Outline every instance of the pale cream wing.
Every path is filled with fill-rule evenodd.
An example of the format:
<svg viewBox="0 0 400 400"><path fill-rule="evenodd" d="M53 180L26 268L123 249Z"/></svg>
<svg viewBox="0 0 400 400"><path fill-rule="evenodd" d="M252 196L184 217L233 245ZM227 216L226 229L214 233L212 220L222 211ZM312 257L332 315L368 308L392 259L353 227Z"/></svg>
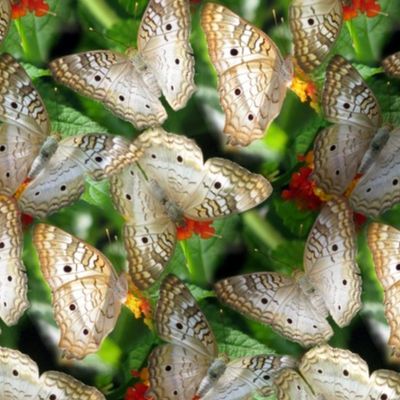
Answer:
<svg viewBox="0 0 400 400"><path fill-rule="evenodd" d="M185 215L192 219L199 220L205 220L216 219L233 214L246 211L257 206L268 198L272 192L272 185L261 175L252 173L232 161L220 158L211 158L205 163L203 176L199 183L197 188L185 202L181 205Z"/></svg>
<svg viewBox="0 0 400 400"><path fill-rule="evenodd" d="M175 275L168 275L163 281L160 289L160 293L155 315L156 328L159 336L167 342L181 346L205 357L213 358L217 356L217 345L213 333L205 316L198 306L195 300L185 285Z"/></svg>
<svg viewBox="0 0 400 400"><path fill-rule="evenodd" d="M56 211L78 199L84 190L85 176L87 175L96 180L101 180L107 178L120 171L123 167L136 160L139 154L137 148L122 137L99 134L88 134L69 137L60 142L55 153L40 172L28 185L19 198L19 203L23 212L41 218Z"/></svg>
<svg viewBox="0 0 400 400"><path fill-rule="evenodd" d="M10 348L0 347L0 398L7 400L19 400L23 399L32 400L36 399L35 395L38 389L39 372L36 363L26 355L21 353L18 351Z"/></svg>
<svg viewBox="0 0 400 400"><path fill-rule="evenodd" d="M320 213L311 230L306 243L304 255L304 267L306 275L311 284L320 294L329 312L337 324L342 327L348 325L361 307L361 293L362 289L361 274L356 261L357 252L356 235L353 220L353 214L346 199L339 197L333 200L328 201Z"/></svg>
<svg viewBox="0 0 400 400"><path fill-rule="evenodd" d="M37 135L44 141L50 130L50 125L46 109L42 100L39 94L32 84L31 80L20 64L9 54L5 53L0 55L0 120L16 125Z"/></svg>
<svg viewBox="0 0 400 400"><path fill-rule="evenodd" d="M4 196L0 196L0 300L0 317L8 326L16 324L24 312L29 306L29 302L27 297L28 285L25 266L22 261L23 241L23 234L20 219L20 214L15 200Z"/></svg>
<svg viewBox="0 0 400 400"><path fill-rule="evenodd" d="M218 299L243 315L269 325L282 335L305 346L308 346L326 341L332 336L333 332L321 311L315 307L312 301L301 289L295 280L275 272L262 272L236 276L224 279L216 283L215 289Z"/></svg>
<svg viewBox="0 0 400 400"><path fill-rule="evenodd" d="M140 72L135 66L132 60L125 55L110 51L99 50L71 55L59 58L51 62L49 66L55 79L60 83L83 95L100 101L117 116L130 122L139 129L151 126L159 125L164 122L167 116L166 112L158 98L159 94L153 92Z"/></svg>
<svg viewBox="0 0 400 400"><path fill-rule="evenodd" d="M40 378L40 388L35 398L42 400L105 400L105 396L99 391L96 388L85 385L71 376L60 372L53 371L49 371L42 374Z"/></svg>
<svg viewBox="0 0 400 400"><path fill-rule="evenodd" d="M400 399L400 374L393 371L387 370L377 370L373 372L370 378L370 389L367 398L369 400L383 400L381 399L391 400Z"/></svg>
<svg viewBox="0 0 400 400"><path fill-rule="evenodd" d="M289 21L294 43L294 54L298 65L307 73L311 72L320 66L327 56L339 36L343 20L343 13L341 0L293 0L289 9Z"/></svg>
<svg viewBox="0 0 400 400"><path fill-rule="evenodd" d="M32 164L36 157L39 153L43 142L42 136L13 124L3 123L0 127L0 193L11 196L25 179L28 175Z"/></svg>
<svg viewBox="0 0 400 400"><path fill-rule="evenodd" d="M248 398L250 394L257 393L264 396L271 395L274 391L274 385L275 379L282 369L292 367L296 364L293 359L287 356L263 355L244 357L233 360L226 365L226 369L222 376L217 381L201 400L236 400Z"/></svg>
<svg viewBox="0 0 400 400"><path fill-rule="evenodd" d="M312 388L316 395L322 395L325 400L365 400L368 393L369 381L369 372L367 364L358 355L347 350L337 348L333 348L327 345L323 345L314 348L308 351L302 358L299 368L300 372Z"/></svg>
<svg viewBox="0 0 400 400"><path fill-rule="evenodd" d="M400 202L400 127L391 132L386 143L359 181L350 196L350 205L357 211L372 217L376 217L382 214L396 204Z"/></svg>
<svg viewBox="0 0 400 400"><path fill-rule="evenodd" d="M146 289L158 279L174 252L176 241L176 227L161 204L153 195L152 188L145 178L141 169L136 164L130 164L120 173L111 178L111 193L114 205L127 221L124 227L124 243L126 251L130 275L135 285L140 289Z"/></svg>
<svg viewBox="0 0 400 400"><path fill-rule="evenodd" d="M377 101L373 93L364 81L358 72L349 62L339 55L335 55L331 60L327 68L325 81L322 96L322 105L326 118L332 122L354 124L368 129L381 127L382 119L380 109Z"/></svg>
<svg viewBox="0 0 400 400"><path fill-rule="evenodd" d="M155 348L149 356L148 363L151 396L157 400L187 400L193 398L200 383L205 376L212 360L209 356L204 355L181 346L173 344L165 344Z"/></svg>
<svg viewBox="0 0 400 400"><path fill-rule="evenodd" d="M376 130L374 129L363 128L356 125L346 124L335 124L319 132L314 142L313 155L314 153L314 170L312 176L318 187L324 190L324 192L335 195L339 195L343 193L356 175L362 159Z"/></svg>
<svg viewBox="0 0 400 400"><path fill-rule="evenodd" d="M279 114L285 95L286 89L291 83L293 72L291 61L283 59L278 48L266 34L223 6L208 2L204 7L202 12L201 23L207 39L210 58L216 69L219 79L218 88L222 107L226 115L224 131L228 136L229 144L246 146L254 140L263 136L265 131L274 118Z"/></svg>
<svg viewBox="0 0 400 400"><path fill-rule="evenodd" d="M382 61L382 65L386 74L391 77L395 78L400 79L400 52L397 52L387 57Z"/></svg>
<svg viewBox="0 0 400 400"><path fill-rule="evenodd" d="M277 400L317 400L317 397L313 393L311 389L308 385L303 379L297 372L289 368L282 371L275 380L275 384L277 391Z"/></svg>
<svg viewBox="0 0 400 400"><path fill-rule="evenodd" d="M10 0L0 0L0 42L2 42L6 36L8 32L11 20L11 4Z"/></svg>
<svg viewBox="0 0 400 400"><path fill-rule="evenodd" d="M189 41L191 21L189 0L150 0L142 19L138 34L138 49L146 64L152 72L168 102L174 110L183 108L196 89L194 82L195 66L193 51Z"/></svg>
<svg viewBox="0 0 400 400"><path fill-rule="evenodd" d="M33 241L39 256L40 265L44 277L51 289L55 320L61 331L60 347L64 352L65 357L80 359L97 350L103 340L114 327L120 313L121 305L125 300L127 292L127 283L124 275L118 277L109 260L100 252L92 246L53 226L40 224L35 227Z"/></svg>
<svg viewBox="0 0 400 400"><path fill-rule="evenodd" d="M396 359L400 360L400 282L396 282L393 286L385 290L384 297L384 307L385 317L389 325L390 329L390 336L388 342L388 344L391 349L392 354Z"/></svg>

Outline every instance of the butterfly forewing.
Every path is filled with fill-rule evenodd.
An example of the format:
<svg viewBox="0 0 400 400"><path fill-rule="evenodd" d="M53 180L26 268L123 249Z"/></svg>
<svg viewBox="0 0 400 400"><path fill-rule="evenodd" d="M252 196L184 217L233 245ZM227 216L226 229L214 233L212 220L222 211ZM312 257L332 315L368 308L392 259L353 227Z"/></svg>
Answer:
<svg viewBox="0 0 400 400"><path fill-rule="evenodd" d="M138 35L138 49L146 64L151 70L169 104L175 110L183 108L196 89L194 82L194 62L193 51L189 43L190 29L190 4L188 0L150 0L142 20Z"/></svg>
<svg viewBox="0 0 400 400"><path fill-rule="evenodd" d="M371 375L370 380L370 390L367 397L368 400L395 399L400 399L400 375L394 371L386 370L377 370Z"/></svg>
<svg viewBox="0 0 400 400"><path fill-rule="evenodd" d="M369 381L369 372L367 364L357 355L347 350L332 348L327 345L312 348L302 358L299 368L300 372L310 385L316 395L322 395L325 400L347 400L351 399L358 400L367 400Z"/></svg>
<svg viewBox="0 0 400 400"><path fill-rule="evenodd" d="M276 389L277 387L277 400L317 400L317 397L313 393L311 389L308 385L299 374L295 371L291 369L284 369L278 376L275 381Z"/></svg>
<svg viewBox="0 0 400 400"><path fill-rule="evenodd" d="M400 77L400 52L397 52L387 57L382 61L382 65L386 74L391 77L399 79Z"/></svg>
<svg viewBox="0 0 400 400"><path fill-rule="evenodd" d="M294 43L294 54L298 65L306 72L311 72L320 66L327 56L337 39L339 35L343 21L343 13L341 0L293 0L289 9L289 21Z"/></svg>
<svg viewBox="0 0 400 400"><path fill-rule="evenodd" d="M322 313L319 309L315 308L311 298L306 295L295 280L276 272L265 272L242 275L221 280L215 286L217 297L224 303L246 316L267 324L284 336L305 346L327 341L334 333L324 317L328 316Z"/></svg>
<svg viewBox="0 0 400 400"><path fill-rule="evenodd" d="M359 268L356 262L357 249L356 242L356 235L353 220L353 215L346 200L342 198L337 198L328 202L321 211L311 231L306 244L304 258L304 267L307 278L313 287L321 294L325 304L336 323L340 326L347 326L361 307L361 280Z"/></svg>
<svg viewBox="0 0 400 400"><path fill-rule="evenodd" d="M279 114L285 95L287 86L289 86L292 78L292 65L290 60L283 60L279 50L267 35L223 6L212 3L208 3L203 7L201 23L207 39L210 57L217 71L219 78L218 88L222 107L225 113L226 119L224 131L227 135L230 144L245 146L254 140L263 136L265 131L274 118Z"/></svg>
<svg viewBox="0 0 400 400"><path fill-rule="evenodd" d="M7 400L34 400L38 399L45 400L105 400L104 395L94 388L85 385L70 376L60 372L52 371L45 372L39 379L39 372L36 363L27 356L16 350L0 347L0 398Z"/></svg>
<svg viewBox="0 0 400 400"><path fill-rule="evenodd" d="M387 142L376 156L374 160L361 178L352 192L350 198L350 203L355 210L369 216L375 217L382 214L396 204L400 202L400 128L395 128L389 135Z"/></svg>
<svg viewBox="0 0 400 400"><path fill-rule="evenodd" d="M370 129L350 124L335 124L321 131L315 139L313 151L314 157L314 171L311 177L316 183L319 188L323 189L325 193L336 195L341 195L347 188L356 174L364 155L375 132L375 129Z"/></svg>
<svg viewBox="0 0 400 400"><path fill-rule="evenodd" d="M138 128L160 124L166 119L167 114L158 98L160 93L155 93L148 87L144 77L137 69L129 56L110 51L98 50L66 56L55 60L50 63L50 68L56 80L81 94L100 101L114 113L118 116L133 123Z"/></svg>
<svg viewBox="0 0 400 400"><path fill-rule="evenodd" d="M11 18L11 4L10 0L0 0L0 43L3 41L7 34L9 29Z"/></svg>
<svg viewBox="0 0 400 400"><path fill-rule="evenodd" d="M43 142L50 131L50 125L47 113L43 102L39 94L33 86L31 80L22 67L13 57L6 53L0 55L0 120L7 122L29 131L39 136Z"/></svg>
<svg viewBox="0 0 400 400"><path fill-rule="evenodd" d="M102 340L114 327L120 312L121 304L125 299L127 292L127 283L124 276L118 277L111 264L107 258L92 246L53 226L40 224L35 227L33 240L38 253L42 272L52 291L54 312L55 319L61 330L60 348L64 351L67 358L75 358L80 359L97 350Z"/></svg>
<svg viewBox="0 0 400 400"><path fill-rule="evenodd" d="M101 180L116 173L128 164L136 160L138 155L137 148L122 137L101 134L87 134L65 138L59 144L56 151L44 167L30 183L19 198L21 209L26 213L40 218L52 213L78 199L84 190L86 175L96 180Z"/></svg>
<svg viewBox="0 0 400 400"><path fill-rule="evenodd" d="M192 399L195 395L198 386L206 374L212 360L210 357L191 350L187 348L172 344L167 344L156 347L149 356L148 364L150 380L151 395L157 400L183 400Z"/></svg>
<svg viewBox="0 0 400 400"><path fill-rule="evenodd" d="M337 55L332 58L327 68L325 81L322 96L322 102L324 113L327 119L332 122L343 123L348 123L369 129L374 128L378 128L382 122L380 108L374 95L355 68L342 57Z"/></svg>

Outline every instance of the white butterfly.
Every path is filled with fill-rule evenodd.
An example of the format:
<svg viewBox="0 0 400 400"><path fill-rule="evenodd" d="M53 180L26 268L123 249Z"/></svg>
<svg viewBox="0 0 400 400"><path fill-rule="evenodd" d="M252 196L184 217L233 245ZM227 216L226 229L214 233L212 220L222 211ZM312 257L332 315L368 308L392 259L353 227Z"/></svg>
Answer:
<svg viewBox="0 0 400 400"><path fill-rule="evenodd" d="M391 77L395 78L400 79L400 51L386 57L382 62L382 65L386 74Z"/></svg>
<svg viewBox="0 0 400 400"><path fill-rule="evenodd" d="M6 36L8 32L11 20L11 4L10 0L0 0L0 43L3 42L3 41Z"/></svg>
<svg viewBox="0 0 400 400"><path fill-rule="evenodd" d="M36 363L30 357L17 351L8 348L0 347L0 398L3 400L64 400L105 400L105 396L95 388L83 384L79 381L68 375L60 372L52 371L48 371L39 376L39 371Z"/></svg>
<svg viewBox="0 0 400 400"><path fill-rule="evenodd" d="M282 335L305 346L311 345L326 341L332 336L333 332L326 319L329 313L340 327L348 325L361 306L361 281L359 269L356 260L356 240L351 211L345 199L338 198L333 201L329 201L321 211L308 237L304 255L304 273L297 270L291 278L277 272L259 272L223 279L215 285L217 297L224 303L246 316L270 325Z"/></svg>
<svg viewBox="0 0 400 400"><path fill-rule="evenodd" d="M22 262L23 236L20 219L20 214L15 200L5 196L0 196L0 318L9 326L16 324L24 312L29 306L29 302L27 298L27 279L25 267Z"/></svg>
<svg viewBox="0 0 400 400"><path fill-rule="evenodd" d="M339 35L343 21L342 0L293 0L289 8L289 21L294 43L294 53L297 63L303 71L308 73L318 68L325 59L336 41Z"/></svg>
<svg viewBox="0 0 400 400"><path fill-rule="evenodd" d="M264 136L265 131L280 112L287 88L291 83L293 72L292 62L289 58L284 60L279 50L270 38L263 32L235 14L224 6L208 2L203 8L201 20L202 27L206 35L210 57L218 74L219 80L218 88L221 105L225 113L226 123L223 131L228 137L228 144L246 146L255 140Z"/></svg>
<svg viewBox="0 0 400 400"><path fill-rule="evenodd" d="M323 130L317 137L314 144L314 161L315 167L313 178L319 187L329 194L342 194L358 172L363 174L353 190L349 199L352 207L359 212L372 216L376 216L384 212L400 201L400 128L392 129L386 125L382 126L382 118L376 98L358 73L346 60L339 56L334 56L327 69L322 98L323 109L327 119L335 124Z"/></svg>
<svg viewBox="0 0 400 400"><path fill-rule="evenodd" d="M368 244L373 256L377 276L384 290L384 295L385 315L390 327L390 336L388 344L392 347L393 355L400 360L400 327L399 323L400 319L400 248L400 231L391 226L377 223L373 223L369 226L368 233Z"/></svg>
<svg viewBox="0 0 400 400"><path fill-rule="evenodd" d="M58 142L50 133L50 122L43 101L23 68L9 54L1 54L0 59L0 119L4 122L0 127L0 194L13 195L18 188L24 188L18 192L18 201L22 212L41 218L78 199L84 190L85 174L97 180L106 178L137 158L137 148L121 137L95 133L68 137Z"/></svg>
<svg viewBox="0 0 400 400"><path fill-rule="evenodd" d="M194 64L193 51L189 43L190 27L190 7L189 0L150 0L143 16L138 33L138 50L128 49L126 54L103 50L86 52L67 56L54 60L50 65L54 78L59 82L84 95L100 101L116 115L130 122L140 129L151 126L161 125L168 116L159 98L162 92L170 105L175 110L183 108L195 90L194 77Z"/></svg>
<svg viewBox="0 0 400 400"><path fill-rule="evenodd" d="M125 300L127 295L127 282L125 274L117 275L110 261L99 251L92 246L60 229L46 224L37 224L34 230L33 242L38 253L41 269L44 277L52 290L52 300L55 320L61 331L60 347L63 351L63 355L67 358L81 359L88 354L97 351L102 341L114 327L118 318L122 304Z"/></svg>
<svg viewBox="0 0 400 400"><path fill-rule="evenodd" d="M375 370L370 377L368 366L365 361L356 354L344 349L333 348L327 345L323 345L310 350L303 356L298 368L300 373L290 369L284 370L275 380L279 400L396 400L400 399L400 375L394 371L386 370Z"/></svg>
<svg viewBox="0 0 400 400"><path fill-rule="evenodd" d="M265 395L272 393L274 377L282 368L294 366L294 360L286 356L262 355L245 357L226 362L226 356L218 356L217 345L212 331L205 317L187 288L179 279L172 275L168 275L162 283L155 316L156 328L159 336L169 343L157 347L150 355L148 365L149 369L151 394L158 400L187 400L195 397L204 400L234 400L245 399L250 394L254 392Z"/></svg>
<svg viewBox="0 0 400 400"><path fill-rule="evenodd" d="M135 143L143 154L138 163L129 166L111 180L111 191L113 200L118 210L126 219L124 234L125 247L128 253L129 270L134 283L141 289L149 287L160 275L175 249L177 227L185 225L185 217L197 221L208 221L247 210L256 206L266 199L273 192L270 184L262 175L253 174L237 164L221 158L212 158L204 163L201 149L191 140L182 136L167 133L161 128L149 130L139 136Z"/></svg>

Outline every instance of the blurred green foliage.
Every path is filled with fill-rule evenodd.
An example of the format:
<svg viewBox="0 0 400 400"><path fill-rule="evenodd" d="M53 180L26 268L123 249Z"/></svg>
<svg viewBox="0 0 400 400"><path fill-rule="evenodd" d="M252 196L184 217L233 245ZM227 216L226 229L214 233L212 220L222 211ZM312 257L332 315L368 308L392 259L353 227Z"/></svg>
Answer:
<svg viewBox="0 0 400 400"><path fill-rule="evenodd" d="M201 3L192 1L193 23L192 43L195 54L197 91L185 109L175 112L168 108L169 117L164 126L166 130L184 134L195 139L208 157L217 155L233 159L253 171L262 173L273 180L274 192L270 199L256 211L223 220L215 224L218 236L205 241L195 238L188 240L185 247L179 245L167 270L191 283L190 287L213 326L221 351L233 356L270 352L300 356L302 348L283 339L268 327L248 320L227 309L221 315L220 307L210 290L216 278L252 271L273 270L289 273L295 268L301 268L304 243L316 216L315 212L298 210L294 204L282 201L281 192L300 165L297 156L308 151L318 130L328 124L306 104L301 103L293 93L288 93L281 114L272 125L266 138L242 150L225 148L220 134L223 118L216 90L216 75L208 57L206 44L199 22ZM22 61L46 103L53 128L64 136L88 132L109 132L133 138L139 134L130 124L115 117L101 105L61 87L56 88L46 67L48 61L58 56L81 51L105 48L123 51L129 46L135 46L135 37L147 0L48 0L52 13L39 19L30 14L13 24L2 48ZM29 296L33 306L15 327L8 328L1 323L0 345L13 347L29 354L37 361L41 369L63 369L87 383L94 384L109 392L108 399L121 399L132 379L129 370L144 367L149 352L160 340L140 320L136 320L128 310L124 310L113 333L105 340L99 352L80 362L67 362L60 359L56 349L58 334L52 315L49 290L41 277L29 227L26 231L24 257L29 277ZM400 33L400 2L396 0L379 0L384 13L372 19L360 16L344 26L334 50L354 62L378 98L386 121L400 125L400 83L387 80L378 67L382 55L395 51ZM113 209L106 182L89 182L82 200L50 217L46 220L91 243L104 252L119 270L125 268L125 255L121 239L122 218ZM369 362L371 369L388 367L384 344L388 328L383 317L382 292L376 279L371 258L366 246L364 227L359 236L359 260L364 282L364 308L348 328L337 330L331 344L356 351ZM287 21L288 0L230 0L222 3L260 27L274 39L284 54L290 52L291 42ZM384 215L381 220L400 228L400 208L396 207ZM154 303L157 297L157 285L149 294ZM322 71L316 78L320 85L324 79Z"/></svg>

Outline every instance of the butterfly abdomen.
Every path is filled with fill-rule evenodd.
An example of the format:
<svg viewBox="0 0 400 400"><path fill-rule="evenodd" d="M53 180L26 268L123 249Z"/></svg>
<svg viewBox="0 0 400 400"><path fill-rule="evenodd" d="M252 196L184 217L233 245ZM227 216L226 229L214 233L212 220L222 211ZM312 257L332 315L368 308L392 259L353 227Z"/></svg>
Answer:
<svg viewBox="0 0 400 400"><path fill-rule="evenodd" d="M200 383L196 395L199 398L203 398L224 373L226 369L226 362L225 357L221 357L214 360L208 369L207 374Z"/></svg>

